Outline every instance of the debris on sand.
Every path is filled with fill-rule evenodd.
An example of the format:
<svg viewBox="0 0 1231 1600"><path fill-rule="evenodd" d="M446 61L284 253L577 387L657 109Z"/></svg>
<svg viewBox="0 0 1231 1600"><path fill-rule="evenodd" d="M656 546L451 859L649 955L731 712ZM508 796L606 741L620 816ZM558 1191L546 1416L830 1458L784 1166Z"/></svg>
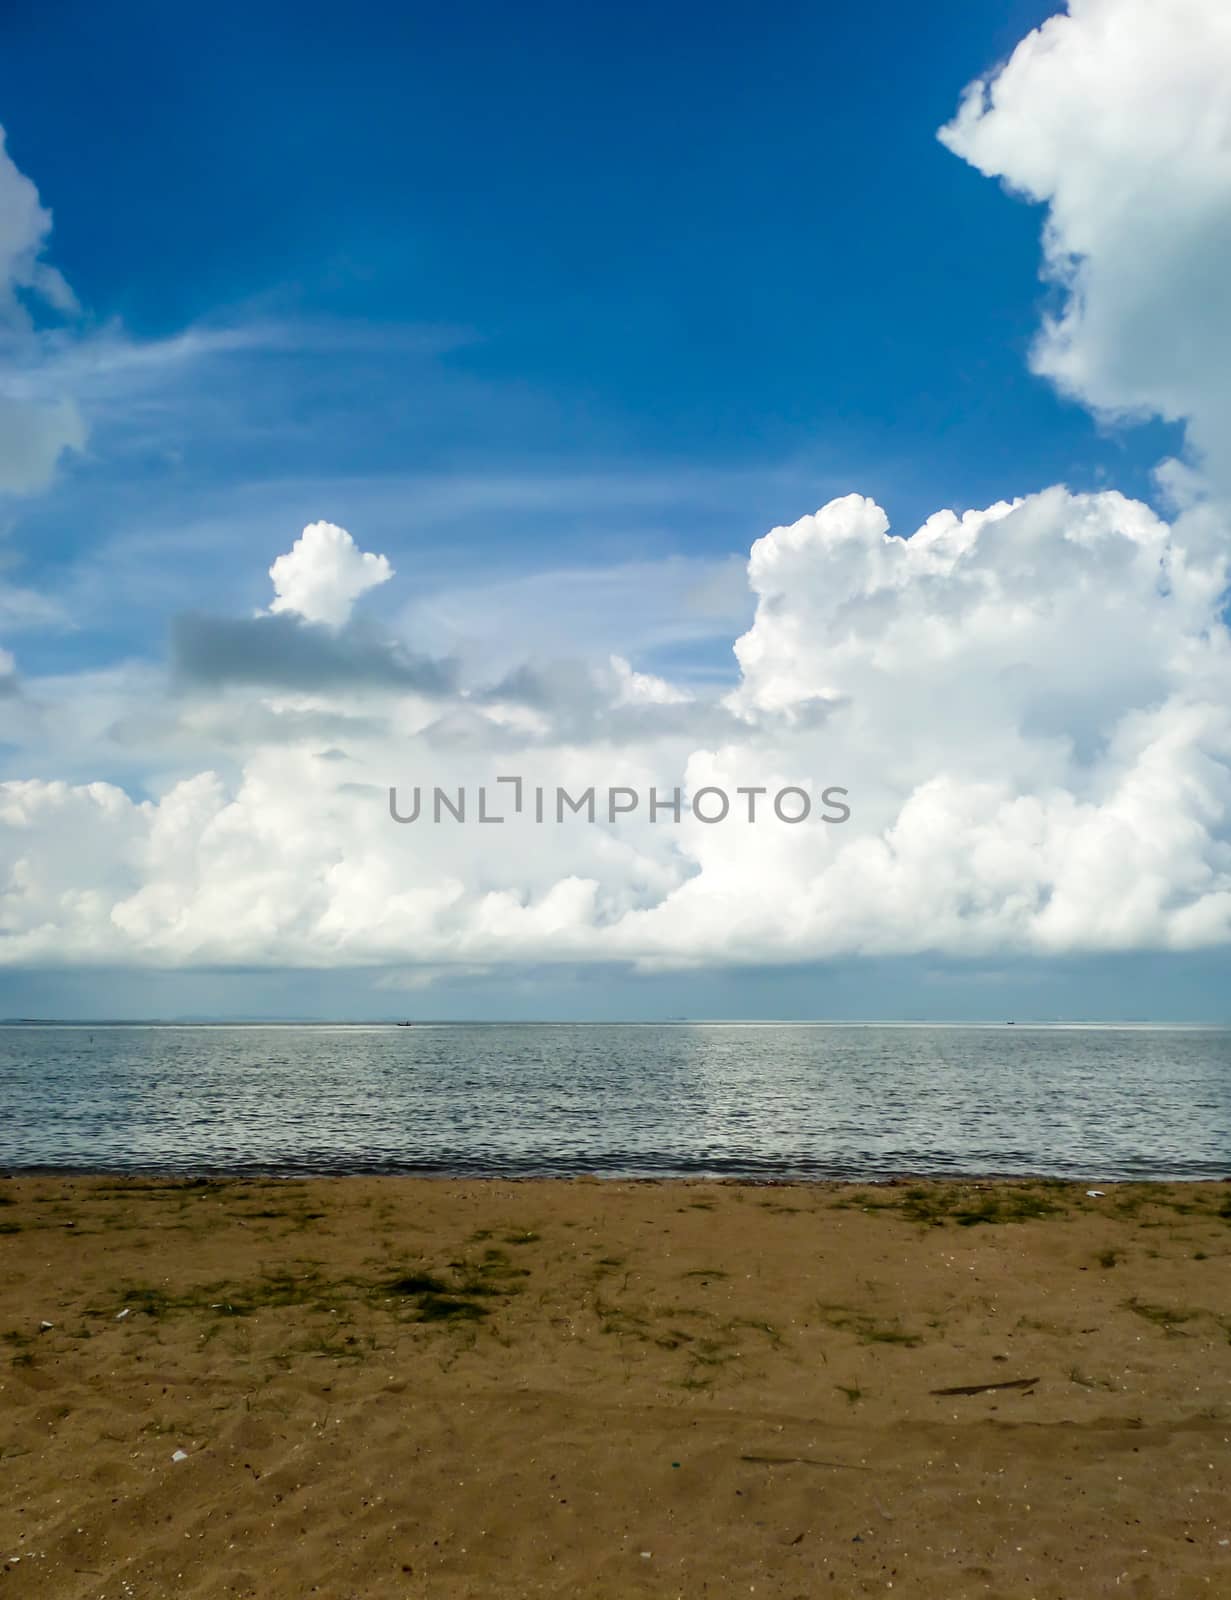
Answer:
<svg viewBox="0 0 1231 1600"><path fill-rule="evenodd" d="M1025 1390L1036 1386L1041 1379L1035 1377L997 1381L979 1384L941 1388L928 1391L933 1396L951 1396L974 1395L986 1392L1005 1390Z"/></svg>

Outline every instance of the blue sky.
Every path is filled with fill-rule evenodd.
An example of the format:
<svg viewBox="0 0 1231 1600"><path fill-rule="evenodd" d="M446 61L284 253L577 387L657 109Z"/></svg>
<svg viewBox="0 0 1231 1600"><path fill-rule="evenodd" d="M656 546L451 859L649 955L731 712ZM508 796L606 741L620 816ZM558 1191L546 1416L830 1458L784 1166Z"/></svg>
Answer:
<svg viewBox="0 0 1231 1600"><path fill-rule="evenodd" d="M197 14L141 0L118 9L66 0L0 22L0 392L71 443L41 476L0 439L0 782L17 786L0 852L0 1012L508 1015L1224 1016L1219 952L1231 936L1231 767L1216 707L1228 702L1225 359L1231 337L1225 173L1201 166L1222 108L1219 7L1192 0L1193 28L1170 27L1141 0L1025 3L618 7L217 5ZM539 842L516 861L373 835L364 797L435 762L474 783L517 728L545 771L775 768L854 784L856 847L711 860L702 841ZM324 691L327 662L401 662L408 652L458 674L454 699ZM25 180L55 219L40 248L76 295L36 299L5 208ZM394 571L322 612L269 585L276 556L308 580L352 581L362 551L382 553ZM850 496L872 496L904 537L942 508L976 514L884 559L879 514ZM275 613L312 678L259 682ZM979 75L998 90L944 145L936 135ZM323 521L350 531L355 544L301 546L300 530ZM1162 951L1160 991L1142 1013L1142 969ZM844 923L823 908L822 881L851 900Z"/></svg>
<svg viewBox="0 0 1231 1600"><path fill-rule="evenodd" d="M118 396L97 408L92 451L65 471L54 493L14 513L24 581L59 578L113 543L177 541L176 562L193 564L191 530L224 519L237 543L273 550L309 515L335 519L442 587L475 558L504 573L623 560L739 553L765 528L854 488L877 497L903 533L939 506L974 506L1057 482L1146 493L1162 429L1106 430L1027 371L1025 355L1039 318L1038 209L1013 203L935 141L963 83L1004 55L1051 7L967 2L927 12L909 4L584 8L317 6L216 6L194 18L160 5L27 7L5 24L0 106L12 156L55 213L54 257L93 320L153 341L194 329L247 331L254 344L222 353L135 423ZM33 650L47 667L162 650L165 617L140 596ZM256 602L264 565L219 564L215 543L194 571L200 597ZM524 485L473 509L475 479ZM396 481L409 476L439 484L422 507ZM706 659L729 671L726 639ZM592 477L622 480L594 496Z"/></svg>

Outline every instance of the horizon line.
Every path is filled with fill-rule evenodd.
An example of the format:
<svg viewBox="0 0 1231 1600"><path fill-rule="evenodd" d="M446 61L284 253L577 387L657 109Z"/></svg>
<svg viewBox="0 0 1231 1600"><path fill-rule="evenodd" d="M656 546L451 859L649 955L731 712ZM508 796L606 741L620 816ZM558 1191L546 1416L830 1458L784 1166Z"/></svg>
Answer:
<svg viewBox="0 0 1231 1600"><path fill-rule="evenodd" d="M752 1017L705 1017L562 1018L372 1017L235 1016L191 1014L162 1017L69 1017L23 1016L0 1017L0 1027L250 1026L319 1027L679 1027L979 1027L1199 1028L1215 1030L1231 1028L1231 1018L1219 1021L1104 1017L935 1018L921 1017L893 1018L863 1017L830 1018Z"/></svg>

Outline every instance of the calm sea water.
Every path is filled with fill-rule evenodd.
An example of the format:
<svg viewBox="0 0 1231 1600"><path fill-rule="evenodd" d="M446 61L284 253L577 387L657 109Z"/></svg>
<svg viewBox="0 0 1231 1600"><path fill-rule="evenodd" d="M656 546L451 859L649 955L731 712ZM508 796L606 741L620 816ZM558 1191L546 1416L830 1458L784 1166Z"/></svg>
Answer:
<svg viewBox="0 0 1231 1600"><path fill-rule="evenodd" d="M1206 1029L780 1025L423 1025L411 1026L0 1026L0 1168L50 1167L185 1173L212 1170L306 1172L404 1171L429 1173L822 1176L1037 1173L1084 1177L1224 1177L1231 1173L1231 1031Z"/></svg>

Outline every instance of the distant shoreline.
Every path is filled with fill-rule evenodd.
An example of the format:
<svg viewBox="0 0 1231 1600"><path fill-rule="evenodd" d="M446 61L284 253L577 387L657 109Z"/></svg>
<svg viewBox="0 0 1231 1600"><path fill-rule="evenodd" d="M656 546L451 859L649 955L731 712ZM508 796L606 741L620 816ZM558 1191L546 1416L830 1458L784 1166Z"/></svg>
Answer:
<svg viewBox="0 0 1231 1600"><path fill-rule="evenodd" d="M203 1018L13 1018L0 1018L0 1028L70 1028L74 1029L139 1028L297 1028L314 1029L431 1028L512 1029L539 1028L777 1028L990 1029L1016 1027L1025 1030L1164 1030L1231 1031L1231 1020L1218 1022L1139 1019L881 1019L763 1019L685 1018L603 1020L521 1019L391 1019Z"/></svg>

